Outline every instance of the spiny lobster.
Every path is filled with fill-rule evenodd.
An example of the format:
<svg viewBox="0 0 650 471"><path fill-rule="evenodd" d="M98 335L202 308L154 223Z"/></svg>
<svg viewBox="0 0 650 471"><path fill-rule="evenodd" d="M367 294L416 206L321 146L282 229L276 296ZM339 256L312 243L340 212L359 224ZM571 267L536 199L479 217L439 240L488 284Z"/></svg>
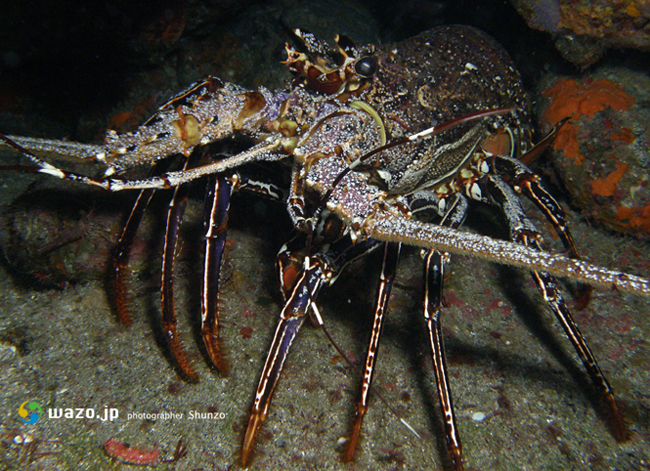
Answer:
<svg viewBox="0 0 650 471"><path fill-rule="evenodd" d="M308 315L325 329L315 301L322 286L333 283L347 264L378 248L384 252L373 323L351 435L347 439L346 460L352 460L367 409L382 326L403 243L424 249L424 309L449 455L455 469L463 469L461 446L452 403L441 330L442 288L450 253L476 256L510 266L530 269L537 286L569 337L612 421L619 440L628 434L609 385L575 323L557 285L555 275L606 288L650 295L650 280L581 262L562 208L521 158L529 160L543 150L555 132L532 148L527 102L518 72L503 49L484 33L469 27L452 26L433 29L397 44L357 48L349 38L337 35L335 50L305 31L295 30L302 47L286 46L286 65L296 76L288 90L273 93L264 88L252 92L210 76L173 97L136 131L120 134L109 131L103 144L97 145L2 135L2 140L36 165L1 168L37 172L114 191L137 190L141 192L116 249L114 283L119 317L127 323L125 277L131 243L153 190L174 188L169 211L162 270L162 301L163 323L169 345L185 377L195 381L198 377L186 358L177 333L172 281L175 251L184 205L186 184L203 177L211 177L205 216L206 243L202 295L202 335L211 363L224 374L229 369L221 348L217 301L231 195L243 189L285 202L298 236L278 254L278 269L285 303L256 392L242 448L242 465L247 465L292 343ZM469 199L501 208L513 243L459 230L469 210ZM555 228L569 255L544 252L541 236L524 211L518 195L527 196ZM64 171L34 155L38 150L76 157L105 167L101 179ZM242 152L196 166L193 156L209 152L211 144L235 135L244 135L253 143ZM261 161L292 167L288 186L250 167ZM130 181L118 176L134 167L154 165L154 176ZM165 171L166 158L180 154L188 158L182 170Z"/></svg>

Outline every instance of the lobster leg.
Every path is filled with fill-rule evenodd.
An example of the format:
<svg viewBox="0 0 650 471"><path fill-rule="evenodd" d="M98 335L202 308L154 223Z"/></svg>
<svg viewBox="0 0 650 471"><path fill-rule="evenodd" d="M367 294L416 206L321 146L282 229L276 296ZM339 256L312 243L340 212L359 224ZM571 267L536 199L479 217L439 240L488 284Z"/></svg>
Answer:
<svg viewBox="0 0 650 471"><path fill-rule="evenodd" d="M141 190L138 195L130 214L124 226L113 255L113 281L112 285L115 296L115 306L119 320L125 325L129 325L131 321L128 311L126 280L126 274L131 252L131 248L135 238L136 233L143 218L144 213L156 190Z"/></svg>
<svg viewBox="0 0 650 471"><path fill-rule="evenodd" d="M559 321L581 360L604 406L607 410L607 417L610 421L610 429L618 441L623 441L627 439L629 434L627 427L615 401L613 391L603 373L598 365L594 356L574 321L570 311L563 299L554 277L542 271L532 271L532 275L545 300ZM492 196L499 205L508 209L506 213L511 232L512 239L522 244L542 251L542 246L541 236L525 214L519 203L518 199L509 186L496 176L491 175L488 183Z"/></svg>
<svg viewBox="0 0 650 471"><path fill-rule="evenodd" d="M234 184L233 178L228 178L223 174L219 174L209 180L204 215L205 241L205 252L202 285L201 322L201 334L210 360L216 369L224 375L228 373L229 368L221 346L219 316L219 294L220 276L226 239L229 206Z"/></svg>
<svg viewBox="0 0 650 471"><path fill-rule="evenodd" d="M123 324L128 325L132 322L128 313L126 279L126 275L132 247L137 231L143 219L144 213L150 202L156 190L140 190L130 214L125 224L113 254L112 260L113 266L113 288L115 296L114 302L118 317ZM169 166L169 160L165 160L157 163L151 173L165 172Z"/></svg>
<svg viewBox="0 0 650 471"><path fill-rule="evenodd" d="M375 250L380 244L373 240L360 241L355 244L349 237L342 237L329 244L327 252L308 257L304 256L304 241L302 237L298 241L300 249L290 250L284 247L278 256L278 265L283 295L286 301L265 364L256 393L242 447L242 464L245 468L249 461L257 433L267 415L272 396L290 347L305 319L323 283L333 283L340 272L347 264ZM322 327L320 316L316 315L318 322ZM302 267L297 260L304 260Z"/></svg>
<svg viewBox="0 0 650 471"><path fill-rule="evenodd" d="M355 420L345 455L344 461L351 461L359 439L363 419L368 408L369 394L374 372L374 368L378 352L379 340L383 326L383 321L396 272L399 262L401 243L385 243L382 267L375 306L374 319L363 372L362 385L355 406Z"/></svg>
<svg viewBox="0 0 650 471"><path fill-rule="evenodd" d="M188 198L188 186L175 187L173 196L169 204L163 253L161 294L162 314L162 323L169 346L183 375L194 383L199 380L198 376L189 363L181 344L177 329L177 322L174 305L173 279L178 237L178 233Z"/></svg>
<svg viewBox="0 0 650 471"><path fill-rule="evenodd" d="M536 175L522 163L513 158L502 156L495 156L493 163L495 170L500 174L505 175L513 179L512 184L515 190L520 193L524 193L540 210L554 227L563 244L567 250L570 257L579 259L579 255L572 236L569 230L566 218L564 211L558 202L544 187L539 176Z"/></svg>
<svg viewBox="0 0 650 471"><path fill-rule="evenodd" d="M209 180L204 214L205 244L204 268L202 284L201 333L210 361L221 374L228 375L229 367L221 345L219 317L219 298L220 276L227 234L228 214L232 193L239 190L250 191L279 201L284 199L284 194L279 186L260 175L248 176L236 172L231 174L218 174Z"/></svg>
<svg viewBox="0 0 650 471"><path fill-rule="evenodd" d="M445 265L448 255L431 249L425 256L425 288L424 315L427 326L432 353L438 396L443 414L444 427L447 449L455 470L463 471L462 456L462 449L455 419L449 380L447 373L446 358L442 333L441 320L443 286Z"/></svg>
<svg viewBox="0 0 650 471"><path fill-rule="evenodd" d="M569 309L566 305L558 288L555 278L543 272L532 272L533 277L544 297L559 321L581 360L606 410L609 428L618 442L625 441L629 438L629 432L624 419L617 406L612 388L598 365L596 360L574 320ZM539 247L538 243L533 240L533 246Z"/></svg>
<svg viewBox="0 0 650 471"><path fill-rule="evenodd" d="M441 324L443 287L445 268L449 255L435 250L430 250L425 254L424 275L425 284L424 311L424 317L427 325L435 375L439 402L444 415L443 419L447 450L455 470L463 471L462 454L462 449L455 418L449 380L447 372L447 365ZM459 227L463 222L467 213L468 203L464 196L457 193L454 203L450 206L441 223L451 227ZM438 198L433 192L423 199L427 199L434 207L438 207ZM425 207L421 199L410 202L411 207Z"/></svg>
<svg viewBox="0 0 650 471"><path fill-rule="evenodd" d="M242 447L242 466L246 467L250 458L255 439L260 428L267 415L272 396L291 346L299 330L302 326L313 301L316 297L323 283L323 269L319 260L307 257L304 269L297 280L280 315L280 321L276 329L274 336L263 370L256 393Z"/></svg>
<svg viewBox="0 0 650 471"><path fill-rule="evenodd" d="M540 178L523 164L515 159L501 156L497 156L494 160L494 164L497 171L504 174L513 179L512 184L515 190L520 193L524 193L542 212L555 229L570 257L576 259L580 258L573 238L569 230L564 210L551 194L544 187ZM582 309L588 304L592 290L589 285L581 285L577 309Z"/></svg>
<svg viewBox="0 0 650 471"><path fill-rule="evenodd" d="M206 229L206 250L202 288L202 317L201 334L211 363L223 374L227 374L228 367L219 338L220 326L218 316L218 298L220 275L226 238L226 232L230 199L233 192L241 189L262 194L276 200L281 199L283 194L278 186L263 179L258 180L242 176L238 173L227 175L218 174L209 188L204 215L204 225ZM198 381L198 376L189 365L179 340L174 309L173 290L173 272L178 232L188 193L187 186L176 187L169 209L163 257L162 304L163 324L171 350L184 376L193 381Z"/></svg>
<svg viewBox="0 0 650 471"><path fill-rule="evenodd" d="M293 167L291 177L291 181L288 200L287 201L287 209L290 217L295 227L304 232L307 232L307 218L305 215L305 201L303 193L304 186L301 175L302 169L296 162Z"/></svg>

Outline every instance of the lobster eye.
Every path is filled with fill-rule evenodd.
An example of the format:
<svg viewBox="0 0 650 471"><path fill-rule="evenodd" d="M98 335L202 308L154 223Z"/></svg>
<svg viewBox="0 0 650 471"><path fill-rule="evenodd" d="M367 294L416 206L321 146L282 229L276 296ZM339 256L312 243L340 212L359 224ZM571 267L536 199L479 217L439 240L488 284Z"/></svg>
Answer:
<svg viewBox="0 0 650 471"><path fill-rule="evenodd" d="M374 57L370 56L365 56L358 60L355 64L355 72L359 75L364 78L369 78L373 76L377 71L377 61Z"/></svg>
<svg viewBox="0 0 650 471"><path fill-rule="evenodd" d="M286 62L289 58L289 52L288 47L291 47L290 46L282 44L278 44L274 50L273 49L272 57L278 62Z"/></svg>

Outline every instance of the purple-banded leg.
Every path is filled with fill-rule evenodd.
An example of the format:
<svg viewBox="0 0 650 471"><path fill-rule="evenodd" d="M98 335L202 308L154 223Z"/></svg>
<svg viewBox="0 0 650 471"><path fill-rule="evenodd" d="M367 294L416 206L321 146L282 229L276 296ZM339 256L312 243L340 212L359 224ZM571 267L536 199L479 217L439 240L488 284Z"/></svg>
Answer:
<svg viewBox="0 0 650 471"><path fill-rule="evenodd" d="M222 347L220 337L219 310L219 295L220 277L226 240L228 212L235 182L235 178L220 174L213 177L209 180L204 213L205 245L204 267L202 285L201 322L201 334L210 360L216 369L223 374L228 374L229 368Z"/></svg>
<svg viewBox="0 0 650 471"><path fill-rule="evenodd" d="M612 388L598 365L594 356L585 339L573 319L570 311L563 299L554 277L546 273L533 271L532 275L542 293L544 298L555 314L581 360L595 388L604 407L608 426L617 441L621 442L629 439L629 433L626 422L618 408ZM541 249L541 245L535 240L527 239L524 235L524 240L528 240L526 244Z"/></svg>
<svg viewBox="0 0 650 471"><path fill-rule="evenodd" d="M112 261L113 265L113 290L115 297L114 302L118 318L124 325L129 325L131 321L128 311L127 291L126 284L127 270L133 243L138 229L141 223L145 212L156 190L149 189L140 191L125 224L113 254ZM157 163L152 170L151 174L160 173L164 172L168 169L170 161L165 160Z"/></svg>
<svg viewBox="0 0 650 471"><path fill-rule="evenodd" d="M462 448L455 419L451 391L447 371L447 365L441 323L443 291L445 268L449 255L436 250L428 250L424 256L424 316L427 327L431 349L439 402L442 410L446 445L449 456L456 471L463 471L462 454ZM452 205L441 205L437 196L433 193L422 192L421 197L411 202L411 207L424 210L430 207L437 208L446 207L447 211L440 224L455 228L459 227L463 222L467 213L468 203L464 196L457 194Z"/></svg>
<svg viewBox="0 0 650 471"><path fill-rule="evenodd" d="M163 253L161 290L162 322L165 335L170 349L183 376L194 383L199 380L198 374L193 369L187 359L179 338L174 303L173 281L179 229L186 206L188 195L188 185L183 185L175 188L169 204Z"/></svg>
<svg viewBox="0 0 650 471"><path fill-rule="evenodd" d="M553 226L569 254L573 258L579 258L578 252L568 226L565 213L561 206L542 184L540 177L535 174L527 167L516 159L503 156L495 156L493 160L494 170L505 179L509 180L516 192L526 195L540 210Z"/></svg>
<svg viewBox="0 0 650 471"><path fill-rule="evenodd" d="M228 367L220 341L219 306L218 302L220 275L226 238L229 205L233 191L244 190L254 192L279 201L284 196L280 187L269 181L269 177L255 178L234 172L227 174L217 174L209 184L204 213L204 226L206 233L206 249L202 290L202 318L201 333L210 362L223 374L228 374ZM192 381L197 381L198 377L187 360L178 336L173 296L173 275L177 238L187 197L187 185L176 187L169 209L163 257L162 308L163 324L170 348L184 376Z"/></svg>
<svg viewBox="0 0 650 471"><path fill-rule="evenodd" d="M179 228L186 205L187 193L187 187L177 187L169 204L163 258L161 289L162 321L169 347L183 375L191 381L197 381L198 377L189 364L179 340L176 323L173 294L173 274ZM126 273L131 249L135 235L144 215L144 213L156 190L140 190L140 192L124 227L113 256L113 283L115 295L115 303L118 317L126 326L131 322L128 315L126 289ZM154 172L164 172L168 166L168 162L164 161L155 166Z"/></svg>
<svg viewBox="0 0 650 471"><path fill-rule="evenodd" d="M130 325L131 321L128 310L127 291L126 285L128 264L134 239L147 207L151 200L156 190L141 190L134 204L130 214L124 226L114 252L112 261L113 265L113 280L114 304L118 318L124 325Z"/></svg>
<svg viewBox="0 0 650 471"><path fill-rule="evenodd" d="M305 267L296 281L284 307L281 311L280 318L263 370L249 417L249 423L245 435L242 447L241 466L247 466L257 434L267 415L273 393L278 381L285 361L288 355L290 347L304 322L312 303L316 298L324 280L323 275L323 268L319 259L308 257L305 260Z"/></svg>
<svg viewBox="0 0 650 471"><path fill-rule="evenodd" d="M597 363L596 359L572 317L571 313L565 302L553 276L541 271L531 271L532 275L545 300L557 318L581 360L591 381L595 388L604 407L610 429L617 441L623 441L629 438L629 431L616 403L612 389ZM526 246L542 251L542 239L540 234L526 215L514 191L496 175L490 175L486 183L491 198L504 210L513 240Z"/></svg>
<svg viewBox="0 0 650 471"><path fill-rule="evenodd" d="M450 387L447 371L447 366L441 323L443 286L445 266L448 255L431 249L425 255L425 285L424 316L427 326L432 353L438 396L442 411L446 445L449 456L456 471L463 471L462 454L462 448L456 424Z"/></svg>
<svg viewBox="0 0 650 471"><path fill-rule="evenodd" d="M284 199L284 194L281 188L269 179L267 174L247 175L235 172L226 174L218 174L209 180L204 212L205 248L204 268L202 284L201 325L201 333L209 359L214 366L221 374L226 375L229 371L229 367L220 338L219 303L220 276L227 237L228 213L233 192L243 190L256 193L269 198L280 201Z"/></svg>
<svg viewBox="0 0 650 471"><path fill-rule="evenodd" d="M384 318L388 304L389 298L399 261L401 243L384 243L384 252L379 284L375 306L374 319L363 372L362 383L355 405L355 420L344 457L344 461L348 462L352 460L358 441L364 416L368 408L368 401L374 370Z"/></svg>
<svg viewBox="0 0 650 471"><path fill-rule="evenodd" d="M516 192L526 195L540 210L555 229L570 257L576 259L580 259L576 245L568 227L565 213L561 206L543 185L541 178L517 159L501 156L495 156L493 164L497 173L510 180L510 183ZM590 299L592 290L591 286L584 284L580 287L577 309L585 308Z"/></svg>
<svg viewBox="0 0 650 471"><path fill-rule="evenodd" d="M225 245L229 209L232 192L241 190L251 191L280 201L283 195L281 188L269 181L269 177L261 178L245 176L236 172L226 174L217 174L209 183L204 212L204 226L206 233L206 248L202 289L202 314L201 333L210 362L223 374L228 374L228 367L220 340L220 327L218 314L219 306L219 283ZM176 187L169 209L163 257L162 310L163 324L170 348L184 376L193 381L198 381L198 376L189 365L179 340L174 309L173 290L173 275L177 238L187 197L187 185Z"/></svg>
<svg viewBox="0 0 650 471"><path fill-rule="evenodd" d="M373 240L358 241L354 244L349 236L342 237L329 244L328 251L305 257L305 245L310 245L309 236L301 235L291 243L296 246L288 249L285 245L278 256L278 263L282 291L285 298L285 305L280 314L280 319L264 367L256 393L242 447L242 464L245 468L249 462L257 434L267 415L273 394L292 343L311 309L314 311L317 323L323 328L322 321L315 305L317 294L324 283L332 284L340 272L347 264L366 255L377 248L381 244Z"/></svg>

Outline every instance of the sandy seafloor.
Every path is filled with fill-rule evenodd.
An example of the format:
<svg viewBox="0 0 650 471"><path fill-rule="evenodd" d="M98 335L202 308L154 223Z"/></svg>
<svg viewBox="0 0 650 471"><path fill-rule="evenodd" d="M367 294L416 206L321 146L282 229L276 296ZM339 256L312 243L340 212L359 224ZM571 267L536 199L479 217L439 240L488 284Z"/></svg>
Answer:
<svg viewBox="0 0 650 471"><path fill-rule="evenodd" d="M208 368L196 345L189 319L197 314L197 292L189 297L180 292L178 302L183 344L202 379L198 385L180 381L154 334L158 301L157 281L132 279L129 298L134 322L128 329L119 325L109 306L103 281L70 284L62 290L36 290L20 286L1 268L0 357L1 469L109 470L130 468L107 457L101 445L111 437L142 447L160 447L162 456L169 456L179 438L188 444L187 456L175 464L161 463L157 468L185 470L236 469L247 414L281 305L272 264L280 239L264 230L261 220L277 217L272 203L234 203L230 253L225 271L224 331L233 371L225 379ZM633 470L650 468L650 351L648 346L650 301L634 295L596 291L588 308L574 314L617 394L633 435L629 443L617 444L595 410L590 387L571 348L527 276L520 272L467 257L455 257L447 284L444 326L454 401L468 469L483 470ZM423 321L420 317L420 260L416 252L407 252L398 275L382 341L375 388L423 436L419 440L408 432L380 401L373 398L354 465L342 464L337 443L348 431L359 376L343 363L320 331L307 325L294 345L249 469L441 469L442 433ZM358 363L364 357L378 267L377 259L356 264L331 288L320 293L321 311L335 340ZM648 276L648 243L607 234L572 214L574 233L586 260ZM119 419L112 421L43 418L30 426L19 421L18 407L26 400L38 401L43 407L94 408L101 414L105 406L119 409ZM4 173L0 178L4 201L35 177ZM184 413L182 420L127 420L128 413ZM189 412L223 411L224 420L189 420ZM15 434L32 437L37 446L25 447L14 442ZM178 278L189 279L200 276L186 267Z"/></svg>
<svg viewBox="0 0 650 471"><path fill-rule="evenodd" d="M112 438L144 448L160 447L162 457L169 457L180 438L187 444L187 456L175 463L160 463L156 469L207 470L239 469L239 451L248 413L281 305L274 268L275 253L291 232L282 226L282 207L239 197L233 202L228 260L224 269L223 324L232 373L225 378L208 368L196 342L200 272L195 263L179 263L177 301L182 342L202 381L194 385L180 380L156 334L159 314L159 281L154 254L151 269L133 274L129 283L129 302L134 323L128 328L120 326L110 305L108 283L100 279L64 285L63 289L37 289L10 276L5 263L0 268L0 470L117 470L138 469L115 461L104 452L102 444ZM526 273L465 257L454 257L446 285L444 328L452 390L467 470L650 470L650 299L597 289L588 308L574 316L614 388L632 434L628 443L616 443L597 411L591 388L577 357ZM305 325L291 352L257 444L250 470L443 469L445 448L421 306L421 260L415 250L406 251L396 281L381 344L375 388L423 437L416 439L382 403L373 397L354 464L341 463L339 440L348 433L360 376L342 361L320 330ZM380 261L376 256L352 266L333 287L323 290L318 301L329 330L345 353L359 365L364 358ZM569 216L580 251L587 261L650 277L650 246L647 242L605 232L570 210ZM17 410L23 401L37 401L45 408L117 408L120 417L113 421L42 418L32 426L21 423ZM7 204L36 180L36 188L75 192L74 185L16 173L0 173L0 203ZM128 419L128 413L183 413L182 419L156 420ZM561 247L537 211L528 204L527 208L555 251ZM224 413L221 420L188 420L190 411ZM193 198L189 210L194 228L200 219L200 202ZM192 261L199 259L201 249L188 243ZM500 231L473 224L474 228L496 234Z"/></svg>

